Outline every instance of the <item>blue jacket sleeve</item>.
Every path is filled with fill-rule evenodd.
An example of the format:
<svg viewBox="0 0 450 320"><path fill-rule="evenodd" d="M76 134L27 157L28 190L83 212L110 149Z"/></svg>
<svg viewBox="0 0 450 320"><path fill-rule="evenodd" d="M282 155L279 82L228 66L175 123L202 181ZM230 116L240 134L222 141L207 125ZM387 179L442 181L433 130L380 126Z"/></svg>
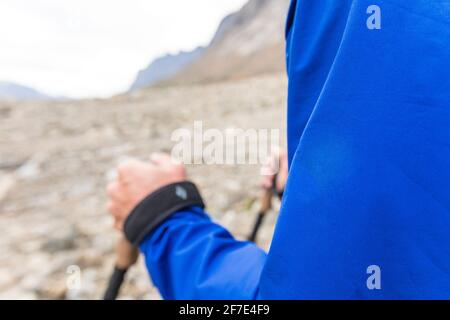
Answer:
<svg viewBox="0 0 450 320"><path fill-rule="evenodd" d="M147 237L141 245L141 250L145 257L146 264L152 280L164 299L189 300L193 299L206 300L216 300L229 299L234 300L249 299L257 299L259 282L266 258L266 253L250 242L241 242L234 239L231 234L222 227L212 222L201 208L192 208L186 211L179 212L166 221L155 231Z"/></svg>

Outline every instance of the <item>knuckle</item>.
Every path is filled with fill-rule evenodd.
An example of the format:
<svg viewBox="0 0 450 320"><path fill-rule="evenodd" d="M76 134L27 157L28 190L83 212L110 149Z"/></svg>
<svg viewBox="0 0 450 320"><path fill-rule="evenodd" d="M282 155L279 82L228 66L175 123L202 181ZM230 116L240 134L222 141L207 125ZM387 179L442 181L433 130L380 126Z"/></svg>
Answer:
<svg viewBox="0 0 450 320"><path fill-rule="evenodd" d="M107 192L108 196L112 196L118 191L118 187L117 183L112 183L107 186Z"/></svg>
<svg viewBox="0 0 450 320"><path fill-rule="evenodd" d="M112 192L114 188L114 183L111 183L107 185L106 190L106 191L108 194Z"/></svg>
<svg viewBox="0 0 450 320"><path fill-rule="evenodd" d="M121 163L121 164L117 166L117 171L119 175L124 175L128 172L129 168L129 165L126 161L125 163Z"/></svg>
<svg viewBox="0 0 450 320"><path fill-rule="evenodd" d="M134 159L129 159L124 161L117 166L117 170L120 171L127 171L134 167L138 161Z"/></svg>
<svg viewBox="0 0 450 320"><path fill-rule="evenodd" d="M184 174L186 171L186 169L184 165L182 164L175 164L173 167L173 171L176 173L180 174Z"/></svg>
<svg viewBox="0 0 450 320"><path fill-rule="evenodd" d="M113 213L115 209L115 206L113 202L108 202L108 205L107 203L106 208L109 213Z"/></svg>

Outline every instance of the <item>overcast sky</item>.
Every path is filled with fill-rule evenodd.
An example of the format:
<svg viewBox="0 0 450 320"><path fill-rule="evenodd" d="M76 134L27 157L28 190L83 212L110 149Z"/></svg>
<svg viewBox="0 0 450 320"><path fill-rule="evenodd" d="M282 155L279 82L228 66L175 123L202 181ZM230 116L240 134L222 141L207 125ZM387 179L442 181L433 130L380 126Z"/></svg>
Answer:
<svg viewBox="0 0 450 320"><path fill-rule="evenodd" d="M138 70L146 67L151 59L167 52L175 53L181 49L188 50L208 43L222 18L227 14L240 8L247 0L0 0L0 81L8 81L30 86L48 94L75 98L104 97L126 90L134 79Z"/></svg>

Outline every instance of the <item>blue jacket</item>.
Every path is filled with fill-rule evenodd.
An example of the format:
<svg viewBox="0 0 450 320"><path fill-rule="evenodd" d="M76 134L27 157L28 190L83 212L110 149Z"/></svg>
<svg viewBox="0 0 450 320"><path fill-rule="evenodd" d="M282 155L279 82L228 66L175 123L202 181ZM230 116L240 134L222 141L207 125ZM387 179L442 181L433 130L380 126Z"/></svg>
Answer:
<svg viewBox="0 0 450 320"><path fill-rule="evenodd" d="M176 214L148 236L141 246L151 278L165 299L450 299L450 2L446 0L293 0L287 20L287 63L289 79L288 124L288 139L290 174L270 253L266 254L254 244L236 241L227 231L212 222L202 210L194 208ZM377 287L370 286L372 274L376 276Z"/></svg>

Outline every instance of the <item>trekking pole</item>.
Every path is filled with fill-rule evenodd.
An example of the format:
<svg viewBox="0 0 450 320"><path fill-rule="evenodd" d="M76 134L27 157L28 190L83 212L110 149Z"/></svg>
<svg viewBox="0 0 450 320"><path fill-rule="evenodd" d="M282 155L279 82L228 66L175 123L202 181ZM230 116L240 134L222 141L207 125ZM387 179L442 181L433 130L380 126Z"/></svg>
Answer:
<svg viewBox="0 0 450 320"><path fill-rule="evenodd" d="M118 241L116 248L116 263L112 274L109 281L108 287L104 295L104 300L116 300L119 294L121 286L124 280L126 274L129 268L133 266L137 262L139 255L138 248L134 247L124 236Z"/></svg>
<svg viewBox="0 0 450 320"><path fill-rule="evenodd" d="M260 228L268 211L272 208L273 189L264 189L264 192L261 198L261 207L254 225L251 233L248 239L248 240L252 242L256 242L257 236Z"/></svg>
<svg viewBox="0 0 450 320"><path fill-rule="evenodd" d="M277 189L278 174L275 174L273 178L272 184L272 188L267 189L265 187L264 192L260 200L261 202L261 207L251 233L247 240L252 242L256 242L258 233L261 227L265 217L267 213L272 207L272 199L275 194L281 201L283 196L284 191L282 189L281 191Z"/></svg>

